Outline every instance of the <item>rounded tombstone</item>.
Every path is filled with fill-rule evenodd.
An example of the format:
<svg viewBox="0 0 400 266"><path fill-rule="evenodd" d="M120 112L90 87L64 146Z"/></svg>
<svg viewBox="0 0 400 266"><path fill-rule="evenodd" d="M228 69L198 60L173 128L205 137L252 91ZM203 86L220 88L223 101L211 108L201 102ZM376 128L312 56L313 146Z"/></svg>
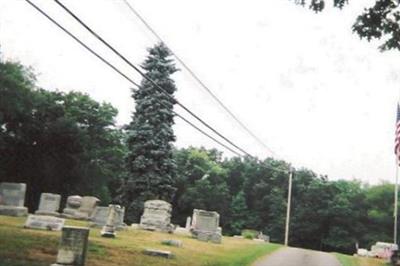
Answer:
<svg viewBox="0 0 400 266"><path fill-rule="evenodd" d="M67 198L67 205L73 208L79 208L81 205L82 201L82 197L77 195L72 195Z"/></svg>

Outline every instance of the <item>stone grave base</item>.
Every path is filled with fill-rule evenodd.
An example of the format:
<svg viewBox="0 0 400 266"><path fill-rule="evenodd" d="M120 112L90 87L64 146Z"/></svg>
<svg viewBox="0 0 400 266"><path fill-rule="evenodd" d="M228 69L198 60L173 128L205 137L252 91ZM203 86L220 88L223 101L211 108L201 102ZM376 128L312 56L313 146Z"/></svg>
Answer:
<svg viewBox="0 0 400 266"><path fill-rule="evenodd" d="M36 211L35 214L36 215L49 216L60 217L60 213L56 212L52 212L40 211Z"/></svg>
<svg viewBox="0 0 400 266"><path fill-rule="evenodd" d="M180 226L176 227L174 233L180 235L187 236L191 236L191 234L190 230L186 229L187 228L179 227Z"/></svg>
<svg viewBox="0 0 400 266"><path fill-rule="evenodd" d="M193 234L193 238L194 237L200 241L209 242L209 241L213 243L220 244L222 241L222 235L218 232L204 232L200 231Z"/></svg>
<svg viewBox="0 0 400 266"><path fill-rule="evenodd" d="M13 216L20 217L27 216L28 214L28 210L26 207L22 207L10 206L0 205L0 215Z"/></svg>
<svg viewBox="0 0 400 266"><path fill-rule="evenodd" d="M156 219L152 219L152 217L143 217L142 215L141 223L140 221L139 228L144 230L153 231L164 232L173 233L175 229L175 227L173 224L167 223L164 222Z"/></svg>

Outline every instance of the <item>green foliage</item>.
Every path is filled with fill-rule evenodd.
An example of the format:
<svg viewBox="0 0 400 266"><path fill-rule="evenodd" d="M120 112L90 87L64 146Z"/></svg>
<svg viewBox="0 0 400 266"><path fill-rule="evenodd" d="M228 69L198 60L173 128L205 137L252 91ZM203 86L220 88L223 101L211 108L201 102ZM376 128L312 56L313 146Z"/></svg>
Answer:
<svg viewBox="0 0 400 266"><path fill-rule="evenodd" d="M242 230L241 234L244 238L249 239L255 239L257 236L259 232L255 230L247 229L243 230Z"/></svg>
<svg viewBox="0 0 400 266"><path fill-rule="evenodd" d="M381 44L379 48L383 51L393 49L400 50L400 13L399 8L400 4L398 1L386 0L377 0L375 5L364 10L363 14L357 17L356 21L353 26L353 31L357 33L361 38L365 38L369 41L372 39L384 39L383 44Z"/></svg>
<svg viewBox="0 0 400 266"><path fill-rule="evenodd" d="M381 51L392 50L400 50L400 2L391 0L376 0L375 4L371 7L366 8L356 19L355 23L353 24L352 29L361 39L366 39L370 41L374 39L382 40L382 44L378 47ZM325 9L327 0L310 0L309 5L310 9L318 13ZM333 6L342 9L348 2L348 0L333 0ZM305 0L295 0L294 2L299 5L306 6L308 2Z"/></svg>
<svg viewBox="0 0 400 266"><path fill-rule="evenodd" d="M240 192L233 196L233 197L230 208L231 212L231 217L230 222L227 226L231 227L228 230L233 234L239 234L242 229L244 228L247 217L249 215L248 208L246 201L245 195L243 191L240 191Z"/></svg>
<svg viewBox="0 0 400 266"><path fill-rule="evenodd" d="M172 143L176 140L172 128L174 121L173 107L174 103L166 94L160 92L154 84L143 78L141 86L133 95L136 105L132 121L127 128L128 137L127 142L129 151L126 159L128 175L124 184L122 185L120 201L127 207L127 216L129 221L137 221L143 208L143 201L151 199L160 199L168 201L172 201L174 195L176 190L175 183L175 173L176 165L172 153ZM170 77L177 70L170 57L170 52L166 46L161 43L148 50L149 54L147 58L142 65L146 75L167 92L172 97L176 90L175 83Z"/></svg>
<svg viewBox="0 0 400 266"><path fill-rule="evenodd" d="M8 156L0 156L0 181L23 182L28 184L27 203L31 210L36 210L40 193L45 192L61 193L64 197L75 193L98 196L106 203L111 199L108 184L113 178L117 178L121 168L124 153L119 131L114 125L114 118L118 111L109 104L96 102L87 95L76 92L63 93L56 91L46 91L35 86L35 78L31 71L18 63L8 62L0 62L0 153Z"/></svg>

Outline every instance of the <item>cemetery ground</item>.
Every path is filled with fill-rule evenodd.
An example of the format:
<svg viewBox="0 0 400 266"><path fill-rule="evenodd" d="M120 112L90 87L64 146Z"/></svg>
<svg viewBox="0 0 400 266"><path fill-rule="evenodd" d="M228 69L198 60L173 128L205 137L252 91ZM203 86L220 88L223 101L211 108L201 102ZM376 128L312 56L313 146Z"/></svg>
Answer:
<svg viewBox="0 0 400 266"><path fill-rule="evenodd" d="M383 262L381 261L383 260L368 258L356 257L342 254L338 253L333 253L342 265L343 266L371 266L390 265Z"/></svg>
<svg viewBox="0 0 400 266"><path fill-rule="evenodd" d="M282 246L275 244L266 244L250 240L224 237L222 245L202 242L192 238L175 234L159 233L140 230L127 230L118 232L117 239L101 238L99 228L91 228L86 266L122 265L143 266L150 265L159 266L163 265L186 266L190 265L197 266L241 266L250 265L259 258L278 250ZM0 216L0 266L47 266L55 262L61 232L26 229L22 228L26 217L18 217ZM373 259L361 258L334 253L343 266L374 266L385 265L382 261ZM154 248L171 251L177 256L173 259L166 259L147 256L141 253L146 248ZM183 248L161 245L161 241L165 239L177 239L183 241ZM88 226L86 221L66 220L66 225L81 226Z"/></svg>
<svg viewBox="0 0 400 266"><path fill-rule="evenodd" d="M91 228L90 233L86 266L108 266L119 265L144 266L148 265L161 266L173 265L178 266L223 266L227 265L238 266L249 265L258 258L279 249L281 245L262 243L250 240L227 237L223 237L223 244L215 244L202 242L187 236L182 236L175 234L160 233L140 230L130 230L118 231L117 238L113 239L100 237L100 228ZM61 232L26 229L22 228L27 217L18 217L0 216L0 266L48 266L56 260ZM141 252L146 248L153 248L171 251L177 256L173 259L169 259L146 256ZM161 241L165 239L177 239L183 242L183 248L161 245ZM66 225L81 226L88 226L86 221L66 220Z"/></svg>

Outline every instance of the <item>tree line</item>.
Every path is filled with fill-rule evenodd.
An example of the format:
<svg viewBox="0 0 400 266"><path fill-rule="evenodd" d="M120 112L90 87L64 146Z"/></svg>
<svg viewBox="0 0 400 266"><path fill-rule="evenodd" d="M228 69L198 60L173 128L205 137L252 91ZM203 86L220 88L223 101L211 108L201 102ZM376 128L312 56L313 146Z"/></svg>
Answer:
<svg viewBox="0 0 400 266"><path fill-rule="evenodd" d="M19 63L0 59L0 181L28 183L26 203L31 212L36 210L41 192L50 192L62 194L64 200L69 194L92 195L100 198L103 205L113 202L126 206L126 223L138 222L143 209L143 201L156 198L167 200L173 204L173 223L183 226L194 208L217 211L221 216L221 225L225 235L239 234L244 229L254 229L269 235L273 242L283 242L288 188L288 173L279 169L289 170L290 163L270 158L262 160L250 157L224 157L222 152L215 149L208 150L200 147L176 148L173 144L175 137L172 130L174 121L173 100L156 89L155 85L144 78L139 89L131 92L136 104L131 123L124 126L116 126L117 109L108 103L99 103L86 94L75 91L68 92L50 91L38 87L32 70ZM291 245L312 249L353 253L357 242L362 247L369 247L374 241L392 241L394 188L392 184L387 183L371 186L356 180L344 180L332 181L307 169L294 169L291 228L289 241ZM167 91L172 98L176 87L171 75L177 71L166 47L160 44L149 49L149 54L142 66L148 76Z"/></svg>

